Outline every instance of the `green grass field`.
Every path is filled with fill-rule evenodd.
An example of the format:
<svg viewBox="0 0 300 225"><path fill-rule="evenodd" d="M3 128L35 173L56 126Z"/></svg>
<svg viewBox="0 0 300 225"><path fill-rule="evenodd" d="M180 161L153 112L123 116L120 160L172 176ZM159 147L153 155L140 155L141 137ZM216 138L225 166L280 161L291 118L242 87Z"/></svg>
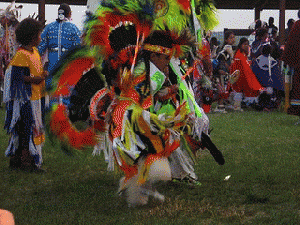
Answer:
<svg viewBox="0 0 300 225"><path fill-rule="evenodd" d="M213 159L207 150L200 152L196 169L202 185L192 187L185 184L171 183L159 184L158 190L166 196L166 201L162 204L151 200L147 206L134 208L128 208L124 198L120 198L116 193L121 174L117 172L110 173L106 171L106 165L102 156L93 157L90 150L70 156L62 152L58 146L52 146L48 140L43 152L44 163L47 173L39 174L8 170L8 159L4 155L7 144L8 138L3 129L4 113L3 108L0 112L1 123L0 136L1 147L0 162L0 208L9 210L14 214L17 225L98 224L246 224L300 224L300 125L295 127L296 117L287 115L281 112L274 112L270 113L249 111L241 113L215 114L209 114L212 131L211 135L213 140L223 153L226 161L225 166L219 166ZM230 179L225 182L224 178L230 175Z"/></svg>

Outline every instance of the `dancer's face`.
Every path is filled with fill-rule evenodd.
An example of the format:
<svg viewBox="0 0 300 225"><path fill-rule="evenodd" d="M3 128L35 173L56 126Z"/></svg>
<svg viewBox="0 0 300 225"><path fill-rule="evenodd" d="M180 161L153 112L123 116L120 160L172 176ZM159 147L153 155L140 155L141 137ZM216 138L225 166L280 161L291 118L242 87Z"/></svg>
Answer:
<svg viewBox="0 0 300 225"><path fill-rule="evenodd" d="M158 69L166 74L168 74L168 66L170 62L170 56L162 54L160 54L152 53L150 57L151 62L155 65Z"/></svg>

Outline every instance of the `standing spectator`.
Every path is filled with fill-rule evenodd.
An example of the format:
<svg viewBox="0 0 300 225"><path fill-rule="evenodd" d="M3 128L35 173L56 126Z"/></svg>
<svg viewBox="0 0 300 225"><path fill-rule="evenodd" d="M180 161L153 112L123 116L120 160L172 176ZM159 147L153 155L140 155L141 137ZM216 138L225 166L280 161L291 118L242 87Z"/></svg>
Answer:
<svg viewBox="0 0 300 225"><path fill-rule="evenodd" d="M269 17L268 25L267 26L269 37L272 38L274 33L277 33L278 32L278 28L274 25L274 19L273 17Z"/></svg>
<svg viewBox="0 0 300 225"><path fill-rule="evenodd" d="M230 70L230 66L234 56L234 54L232 46L234 45L235 41L235 36L233 32L231 31L226 31L224 35L224 44L222 49L218 55L217 57L218 65L215 72L216 76L216 81L220 94L225 92L225 77L229 75ZM218 101L218 105L214 111L217 112L226 113L225 107L224 105L224 101L222 98Z"/></svg>
<svg viewBox="0 0 300 225"><path fill-rule="evenodd" d="M289 94L290 98L290 106L288 109L288 114L290 114L300 116L300 62L300 11L299 9L298 14L299 20L296 21L291 31L286 44L282 59L286 64L293 68L294 68L294 72L292 84L292 88Z"/></svg>
<svg viewBox="0 0 300 225"><path fill-rule="evenodd" d="M265 28L261 28L257 30L255 41L252 43L251 47L251 51L250 56L251 60L255 60L256 58L262 54L262 50L264 45L269 44L268 39L268 30Z"/></svg>
<svg viewBox="0 0 300 225"><path fill-rule="evenodd" d="M287 29L285 31L285 43L287 41L288 37L293 26L295 22L295 20L291 18L291 19L288 20L287 25Z"/></svg>
<svg viewBox="0 0 300 225"><path fill-rule="evenodd" d="M262 23L263 22L259 19L255 21L255 24L254 31L250 34L249 39L249 44L252 45L252 44L255 40L256 34L257 34L257 30L263 27ZM250 29L254 29L252 28L251 28L251 24L249 28Z"/></svg>
<svg viewBox="0 0 300 225"><path fill-rule="evenodd" d="M274 29L272 36L272 38L270 38L270 44L272 48L271 51L271 55L275 60L279 60L281 58L282 50L280 48L278 37L278 31L277 33Z"/></svg>
<svg viewBox="0 0 300 225"><path fill-rule="evenodd" d="M73 46L80 45L80 37L81 35L79 30L76 25L70 22L71 14L71 10L70 6L64 3L59 6L58 11L58 19L54 22L47 25L42 33L42 40L38 48L41 55L48 51L48 67L47 69L50 74L54 68L56 63L61 57L64 53L73 47ZM52 77L51 75L46 78L46 88L48 89L51 87Z"/></svg>
<svg viewBox="0 0 300 225"><path fill-rule="evenodd" d="M43 69L40 55L37 48L41 40L40 36L43 28L41 23L31 18L27 18L20 23L16 29L16 39L21 46L7 68L4 81L4 101L6 104L6 117L4 129L11 135L8 147L5 154L10 158L10 168L15 169L19 169L29 171L44 171L40 169L42 162L42 148L45 138L43 121L44 123L44 98L45 78L48 74Z"/></svg>
<svg viewBox="0 0 300 225"><path fill-rule="evenodd" d="M215 59L219 51L219 44L220 44L217 38L216 37L212 37L210 41L211 57L213 59Z"/></svg>

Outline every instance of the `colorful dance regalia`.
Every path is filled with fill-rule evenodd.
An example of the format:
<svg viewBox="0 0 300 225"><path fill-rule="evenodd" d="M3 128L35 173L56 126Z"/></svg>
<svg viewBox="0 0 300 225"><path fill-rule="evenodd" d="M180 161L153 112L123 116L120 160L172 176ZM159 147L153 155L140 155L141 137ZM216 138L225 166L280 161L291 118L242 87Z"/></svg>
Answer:
<svg viewBox="0 0 300 225"><path fill-rule="evenodd" d="M41 55L43 55L48 49L48 60L49 62L48 67L48 71L50 75L55 66L57 62L65 52L69 50L73 47L81 43L80 37L81 35L79 30L76 25L72 23L66 19L60 22L56 21L51 23L47 25L42 33L41 38L42 40L38 48ZM51 75L46 78L46 88L49 89L52 81L52 77Z"/></svg>
<svg viewBox="0 0 300 225"><path fill-rule="evenodd" d="M127 83L123 83L125 88L117 98L112 102L110 110L107 115L109 127L109 135L112 142L112 147L116 161L119 166L125 173L126 177L125 182L135 176L138 175L138 181L142 184L146 182L151 164L157 159L168 157L176 148L180 143L172 138L171 139L172 130L176 131L182 126L187 112L186 110L177 111L171 116L167 118L152 113L147 110L152 104L152 100L145 70L142 69L143 65L138 64L132 75L128 74ZM137 161L145 156L145 162L142 167L143 172L138 174L138 167Z"/></svg>
<svg viewBox="0 0 300 225"><path fill-rule="evenodd" d="M283 78L281 74L281 69L279 63L273 57L269 56L262 55L257 58L254 61L252 65L252 70L256 76L258 80L263 87L271 87L278 90L283 91L284 89L284 83Z"/></svg>
<svg viewBox="0 0 300 225"><path fill-rule="evenodd" d="M0 58L2 59L0 63L1 65L0 70L0 75L2 80L4 77L3 67L6 67L14 56L16 52L18 45L15 38L15 27L13 26L9 26L9 27L1 29L1 33L0 38L1 36L0 44L1 42L0 53ZM4 64L4 65L1 64L5 63Z"/></svg>
<svg viewBox="0 0 300 225"><path fill-rule="evenodd" d="M179 100L176 95L164 97L170 100L163 101L157 100L156 101L153 106L152 111L158 115L164 114L165 115L170 115L175 112L177 107L185 102L187 103L189 115L189 120L194 122L184 125L189 128L184 133L184 135L174 135L173 139L177 139L180 145L169 157L171 168L172 178L183 179L187 177L197 180L197 177L194 171L195 157L194 153L202 146L196 145L194 147L192 143L200 142L203 133L208 135L209 125L209 120L201 107L199 107L195 100L191 86L183 79L179 65L181 61L172 58L170 62L169 77L171 78L167 80L166 76L161 72L158 69L154 64L150 63L150 70L151 90L154 95L162 89L164 83L168 83L175 80L179 88L178 94ZM172 74L175 78L171 79Z"/></svg>
<svg viewBox="0 0 300 225"><path fill-rule="evenodd" d="M197 53L201 60L195 60L194 62L193 83L193 89L197 103L200 106L203 102L203 106L207 104L207 101L204 100L209 96L205 96L203 89L203 86L205 86L204 82L209 80L208 76L212 74L209 73L213 73L213 67L211 61L211 54L209 42L204 38L203 37L202 42L202 43ZM206 84L208 84L207 81Z"/></svg>
<svg viewBox="0 0 300 225"><path fill-rule="evenodd" d="M112 103L111 112L107 115L110 119L109 133L112 140L112 146L116 161L120 167L126 174L123 186L121 184L121 191L126 187L126 182L133 178L134 176L138 176L138 181L143 185L148 179L147 175L154 160L169 158L172 178L182 179L188 177L196 180L197 177L194 171L194 155L195 151L202 147L199 144L203 135L207 137L209 125L209 120L203 111L196 103L192 92L180 75L180 70L177 61L172 58L170 66L178 81L180 97L180 102L171 96L170 100L162 102L154 100L156 92L160 91L167 78L153 63L149 62L149 75L147 75L146 64L145 60L140 60L137 64L134 71L134 77L125 79L131 81L122 86L126 87L121 93L119 97ZM139 172L137 161L145 156L145 161ZM222 156L217 163L224 164L224 160ZM181 135L183 126L187 129ZM150 77L150 87L149 82L146 77Z"/></svg>
<svg viewBox="0 0 300 225"><path fill-rule="evenodd" d="M282 58L283 61L288 65L293 68L294 68L294 74L292 80L292 88L290 92L290 106L288 109L288 113L293 115L297 115L300 116L300 20L297 20L292 29L288 38Z"/></svg>
<svg viewBox="0 0 300 225"><path fill-rule="evenodd" d="M4 101L7 105L6 118L4 127L11 136L8 147L6 151L6 156L13 156L18 148L24 148L29 149L30 154L33 156L36 166L39 167L42 162L42 147L45 139L44 132L43 118L45 82L44 81L39 84L33 84L25 83L23 79L24 76L32 76L36 77L41 76L43 72L43 68L38 50L34 46L33 52L20 48L10 63L5 75L4 86Z"/></svg>
<svg viewBox="0 0 300 225"><path fill-rule="evenodd" d="M16 6L14 0L10 5L8 5L6 9L0 9L0 19L1 23L0 34L0 71L1 81L4 77L4 70L8 65L14 56L18 47L18 44L15 37L15 29L18 23L19 15L21 15L20 9L21 10L23 6L22 5Z"/></svg>
<svg viewBox="0 0 300 225"><path fill-rule="evenodd" d="M173 37L170 31L152 31L153 25L163 28L155 22L155 6L161 9L161 5L155 5L156 1L145 0L140 1L104 1L94 15L86 25L86 45L99 47L92 63L95 67L101 65L101 71L105 77L107 86L98 91L91 99L90 106L90 115L95 133L90 133L91 139L100 138L108 145L100 148L109 147L105 155L109 158L113 157L116 165L124 172L125 176L120 181L119 193L126 192L128 204L146 204L150 195L163 201L163 196L152 188L152 184L159 180L170 180L175 173L179 179L190 174L196 180L193 167L192 151L200 148L199 142L203 141L203 137L208 137L208 119L196 103L192 92L180 75L180 70L176 61L172 58L169 69L174 75L179 88L180 101L173 98L165 103L156 99L157 92L161 91L167 78L150 59L154 55L164 56L167 64L174 53L182 49L180 45L173 46ZM57 73L62 72L55 93L61 94L61 88L79 84L87 74L87 70L81 70L75 82L74 75L65 71L76 68L76 62L80 68L82 59L89 57L76 58ZM72 146L77 146L71 142L77 142L74 137L65 135L71 126L60 120L66 113L61 117L55 110L52 114L52 121L50 125L54 133L60 135L62 139L68 139ZM167 41L172 47L163 47L158 44L151 44L150 49L145 49L147 41L152 38L154 33L163 33L162 37L168 36ZM189 50L188 34L182 35L180 29L174 34ZM214 157L221 157L219 164L224 164L224 157L215 153ZM206 145L215 147L210 140L204 139ZM184 26L173 18L170 23ZM65 109L60 104L57 109ZM176 164L179 169L177 174L175 168ZM172 162L174 166L170 165L168 157ZM110 160L109 169L113 168ZM63 124L58 128L54 125ZM74 131L74 136L80 132ZM180 13L174 16L181 17ZM154 40L161 41L160 37ZM156 52L157 49L164 52ZM161 25L166 21L161 21ZM191 143L196 145L191 147Z"/></svg>
<svg viewBox="0 0 300 225"><path fill-rule="evenodd" d="M241 71L240 72L240 75L238 80L232 85L234 90L237 92L242 92L244 93L246 97L254 97L258 96L259 92L262 88L261 84L258 81L255 75L252 71L246 55L239 50L238 50L235 55L234 60L230 67L231 73L237 70Z"/></svg>

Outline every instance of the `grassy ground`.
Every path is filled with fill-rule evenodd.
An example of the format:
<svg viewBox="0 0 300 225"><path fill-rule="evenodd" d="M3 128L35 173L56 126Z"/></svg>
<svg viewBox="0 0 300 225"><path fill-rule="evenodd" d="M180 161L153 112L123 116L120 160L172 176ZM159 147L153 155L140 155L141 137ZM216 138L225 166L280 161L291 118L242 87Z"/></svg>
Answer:
<svg viewBox="0 0 300 225"><path fill-rule="evenodd" d="M57 146L53 146L48 141L43 151L44 157L44 166L48 172L44 174L34 174L22 172L8 171L8 160L4 155L8 138L4 131L0 129L1 152L0 157L0 208L10 210L14 214L17 225L88 224L236 224L299 224L300 218L300 173L299 169L300 161L300 126L293 126L298 118L279 112L270 113L249 111L244 113L210 114L212 133L212 139L224 154L226 162L224 166L219 166L207 151L202 151L198 158L197 172L202 186L190 187L184 184L170 183L158 185L160 192L165 194L167 200L162 204L152 201L146 207L128 208L124 199L117 196L116 191L121 173L106 173L106 167L103 157L93 157L90 150L70 156L64 154ZM3 127L4 111L0 109L0 126ZM227 181L223 180L228 174L232 176Z"/></svg>

